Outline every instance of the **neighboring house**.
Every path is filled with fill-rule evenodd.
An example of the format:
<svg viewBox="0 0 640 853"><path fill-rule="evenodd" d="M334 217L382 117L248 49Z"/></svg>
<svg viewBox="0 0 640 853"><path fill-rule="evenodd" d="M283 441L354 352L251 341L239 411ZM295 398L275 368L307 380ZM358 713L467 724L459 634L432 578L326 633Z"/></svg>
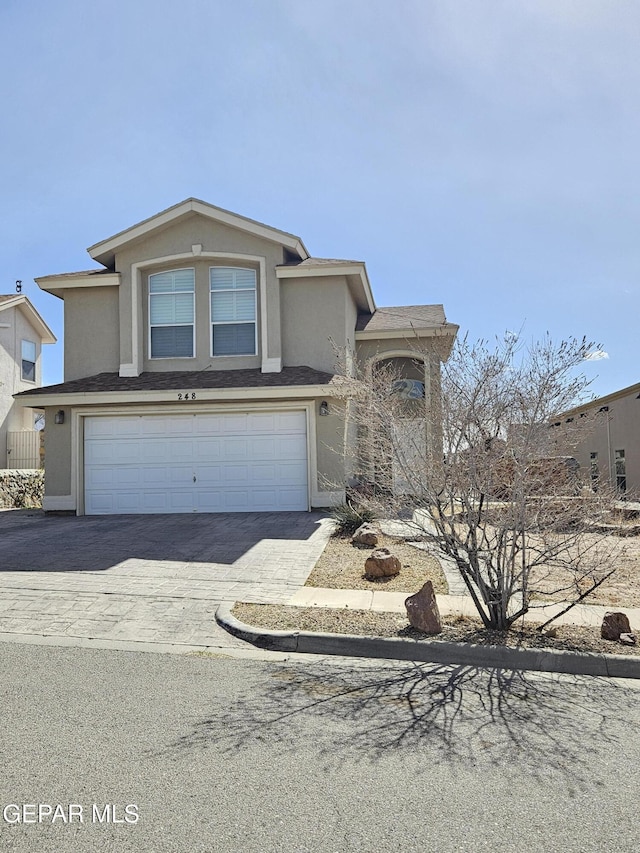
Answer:
<svg viewBox="0 0 640 853"><path fill-rule="evenodd" d="M594 488L601 480L613 484L620 496L638 499L640 495L640 382L606 396L601 397L562 415L557 424L566 423L586 413L595 415L590 424L587 435L574 452L582 470L587 473Z"/></svg>
<svg viewBox="0 0 640 853"><path fill-rule="evenodd" d="M376 309L365 266L363 262L312 258L300 238L195 199L189 199L89 248L89 254L103 268L37 278L39 287L65 300L64 383L21 394L23 404L44 406L47 413L45 509L89 514L305 510L341 502L351 466L344 447L358 439L344 424L345 403L336 392L335 347L355 350L358 358L390 358L407 364L407 375L415 373L414 359L419 358L427 395L459 327L447 322L441 305ZM425 344L417 356L412 350L415 343Z"/></svg>
<svg viewBox="0 0 640 853"><path fill-rule="evenodd" d="M40 468L39 433L35 429L35 411L31 408L26 408L14 400L13 395L20 392L34 389L41 385L41 371L40 362L42 344L56 343L56 338L26 296L19 293L0 295L0 468Z"/></svg>

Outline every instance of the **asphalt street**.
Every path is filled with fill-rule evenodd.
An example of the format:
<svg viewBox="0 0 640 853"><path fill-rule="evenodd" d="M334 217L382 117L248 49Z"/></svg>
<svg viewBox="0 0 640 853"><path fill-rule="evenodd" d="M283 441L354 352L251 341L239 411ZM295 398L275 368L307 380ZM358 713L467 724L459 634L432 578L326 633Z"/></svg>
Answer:
<svg viewBox="0 0 640 853"><path fill-rule="evenodd" d="M154 851L242 851L246 853L359 853L394 851L536 851L572 853L614 849L620 853L638 851L638 769L640 765L640 682L489 670L463 667L302 657L285 660L239 659L1 643L0 847L1 851Z"/></svg>

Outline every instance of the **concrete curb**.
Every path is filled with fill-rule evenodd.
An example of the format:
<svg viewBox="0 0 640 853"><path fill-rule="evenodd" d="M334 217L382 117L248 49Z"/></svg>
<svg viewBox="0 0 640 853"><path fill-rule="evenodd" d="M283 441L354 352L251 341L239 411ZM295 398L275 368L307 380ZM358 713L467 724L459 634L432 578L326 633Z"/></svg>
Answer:
<svg viewBox="0 0 640 853"><path fill-rule="evenodd" d="M275 631L253 627L238 620L231 612L236 602L222 602L216 610L216 622L231 634L262 649L275 651L403 660L521 670L640 679L640 658L616 655L535 649L518 649L496 646L484 646L464 643L396 638L382 638L298 631Z"/></svg>

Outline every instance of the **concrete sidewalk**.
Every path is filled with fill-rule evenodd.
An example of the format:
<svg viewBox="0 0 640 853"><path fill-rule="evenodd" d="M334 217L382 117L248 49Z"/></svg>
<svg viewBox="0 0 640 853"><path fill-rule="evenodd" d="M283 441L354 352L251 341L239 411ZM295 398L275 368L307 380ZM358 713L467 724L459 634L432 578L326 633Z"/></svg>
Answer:
<svg viewBox="0 0 640 853"><path fill-rule="evenodd" d="M326 588L302 587L292 595L286 604L299 607L314 607L345 608L353 610L370 610L382 612L405 613L404 601L410 593L357 590L347 590ZM624 612L629 618L632 629L640 630L640 608L624 608L596 605L576 605L572 610L557 619L555 624L572 624L593 627L599 627L605 612L613 610ZM470 596L446 595L436 595L441 616L460 613L471 617L478 614ZM566 605L560 604L551 604L544 606L533 606L531 611L525 616L525 621L534 622L543 622L562 610Z"/></svg>

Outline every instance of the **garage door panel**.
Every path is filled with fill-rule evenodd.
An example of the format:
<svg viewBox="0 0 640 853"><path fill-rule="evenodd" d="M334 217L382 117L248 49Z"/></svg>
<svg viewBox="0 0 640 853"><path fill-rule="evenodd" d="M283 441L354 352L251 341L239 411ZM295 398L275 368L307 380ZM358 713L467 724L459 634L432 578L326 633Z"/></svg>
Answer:
<svg viewBox="0 0 640 853"><path fill-rule="evenodd" d="M216 437L210 438L200 436L194 440L194 460L201 463L216 462L223 458L223 445L222 440Z"/></svg>
<svg viewBox="0 0 640 853"><path fill-rule="evenodd" d="M225 487L228 488L239 485L246 485L250 483L251 479L250 470L248 464L238 464L232 465L226 464L221 467L221 480Z"/></svg>
<svg viewBox="0 0 640 853"><path fill-rule="evenodd" d="M172 446L169 440L165 438L156 438L155 437L139 441L139 457L138 461L146 465L158 465L165 463L171 459Z"/></svg>
<svg viewBox="0 0 640 853"><path fill-rule="evenodd" d="M278 454L278 458L285 459L307 460L307 448L306 435L297 435L299 436L279 437L277 442Z"/></svg>
<svg viewBox="0 0 640 853"><path fill-rule="evenodd" d="M114 416L115 417L95 418L89 418L85 419L85 438L97 438L128 437L140 435L141 423L141 418L124 416L120 417Z"/></svg>
<svg viewBox="0 0 640 853"><path fill-rule="evenodd" d="M195 493L193 511L208 512L221 512L228 511L224 504L224 493L218 490L202 490Z"/></svg>
<svg viewBox="0 0 640 853"><path fill-rule="evenodd" d="M222 444L222 458L229 460L237 460L244 461L249 458L249 444L246 438L226 437Z"/></svg>
<svg viewBox="0 0 640 853"><path fill-rule="evenodd" d="M248 417L245 413L241 415L228 415L223 417L221 421L221 429L222 433L235 435L238 434L245 434L248 430Z"/></svg>
<svg viewBox="0 0 640 853"><path fill-rule="evenodd" d="M308 509L306 419L305 412L267 412L263 413L181 414L166 416L137 416L91 417L85 419L85 511L90 514L135 513L303 510Z"/></svg>
<svg viewBox="0 0 640 853"><path fill-rule="evenodd" d="M215 436L223 433L223 416L219 415L198 414L194 419L194 434L198 435Z"/></svg>
<svg viewBox="0 0 640 853"><path fill-rule="evenodd" d="M306 479L306 463L294 462L279 462L277 469L277 482L284 484L288 486L295 485L299 486L303 479Z"/></svg>
<svg viewBox="0 0 640 853"><path fill-rule="evenodd" d="M275 431L280 432L286 432L294 434L306 434L306 417L304 412L280 412L275 414Z"/></svg>

